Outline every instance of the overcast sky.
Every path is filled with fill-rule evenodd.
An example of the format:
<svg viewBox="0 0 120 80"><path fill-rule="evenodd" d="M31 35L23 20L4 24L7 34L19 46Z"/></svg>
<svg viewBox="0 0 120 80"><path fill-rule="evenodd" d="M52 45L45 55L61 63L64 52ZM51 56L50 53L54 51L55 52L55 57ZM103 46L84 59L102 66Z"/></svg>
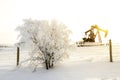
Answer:
<svg viewBox="0 0 120 80"><path fill-rule="evenodd" d="M76 40L80 40L83 36L85 31L89 29L91 25L96 24L102 28L104 29L108 29L109 31L109 38L112 38L114 42L120 42L120 37L117 36L120 34L119 28L120 26L120 1L118 0L0 0L0 44L4 43L7 44L12 44L17 42L17 38L18 32L15 31L15 28L20 25L22 24L22 20L25 19L30 19L28 18L36 19L40 20L45 19L49 20L54 19L58 20L62 22L67 26L73 31L73 35L72 39L75 41Z"/></svg>

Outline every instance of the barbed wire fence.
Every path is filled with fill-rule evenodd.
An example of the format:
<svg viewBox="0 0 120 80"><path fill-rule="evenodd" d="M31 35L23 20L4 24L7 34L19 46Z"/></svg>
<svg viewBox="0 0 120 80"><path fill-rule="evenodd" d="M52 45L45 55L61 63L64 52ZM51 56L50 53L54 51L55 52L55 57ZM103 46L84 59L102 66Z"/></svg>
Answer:
<svg viewBox="0 0 120 80"><path fill-rule="evenodd" d="M75 52L73 52L77 54L73 54L72 57L73 58L78 58L75 60L82 61L80 62L87 60L88 58L88 60L92 59L93 62L110 62L109 49L109 45L105 45L101 46L96 46L92 47L94 46L90 47L91 46L87 47L81 47L77 48L76 52L74 49L73 51L75 51ZM18 66L16 65L17 61L17 47L12 46L14 47L0 47L0 67L13 66ZM20 66L22 63L25 67L24 63L25 64L27 65L25 66L29 65L30 61L29 62L30 58L30 57L29 53L31 52L24 49L22 49L20 48L19 62ZM113 44L112 47L112 54L113 62L120 62L120 44ZM70 51L72 55L72 53L70 50L69 53Z"/></svg>

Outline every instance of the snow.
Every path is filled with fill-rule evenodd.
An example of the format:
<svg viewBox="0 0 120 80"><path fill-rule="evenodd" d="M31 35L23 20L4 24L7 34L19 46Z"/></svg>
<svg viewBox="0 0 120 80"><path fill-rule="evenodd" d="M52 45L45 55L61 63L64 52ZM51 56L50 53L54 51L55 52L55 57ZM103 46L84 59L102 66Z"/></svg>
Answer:
<svg viewBox="0 0 120 80"><path fill-rule="evenodd" d="M41 66L37 68L35 72L33 72L33 68L29 66L24 66L24 64L19 67L16 67L15 58L16 60L16 53L15 48L10 50L11 49L6 49L4 50L0 49L0 80L120 80L120 51L119 49L120 45L113 45L113 63L109 62L109 46L95 46L89 47L91 46L85 47L73 47L68 51L69 55L69 58L63 61L62 61L58 64L52 69L47 70L43 67ZM20 62L21 62L27 59L28 58L27 54L28 53L23 51L22 53L21 51ZM27 64L28 62L24 63Z"/></svg>

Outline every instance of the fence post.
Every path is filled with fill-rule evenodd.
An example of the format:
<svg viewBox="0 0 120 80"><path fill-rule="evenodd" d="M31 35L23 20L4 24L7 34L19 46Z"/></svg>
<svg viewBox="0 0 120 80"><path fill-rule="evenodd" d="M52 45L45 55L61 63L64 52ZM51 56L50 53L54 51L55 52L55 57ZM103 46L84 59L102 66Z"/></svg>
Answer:
<svg viewBox="0 0 120 80"><path fill-rule="evenodd" d="M112 55L112 42L110 38L109 43L109 50L110 58L110 62L113 62Z"/></svg>
<svg viewBox="0 0 120 80"><path fill-rule="evenodd" d="M19 64L19 55L20 51L19 47L17 47L17 67Z"/></svg>

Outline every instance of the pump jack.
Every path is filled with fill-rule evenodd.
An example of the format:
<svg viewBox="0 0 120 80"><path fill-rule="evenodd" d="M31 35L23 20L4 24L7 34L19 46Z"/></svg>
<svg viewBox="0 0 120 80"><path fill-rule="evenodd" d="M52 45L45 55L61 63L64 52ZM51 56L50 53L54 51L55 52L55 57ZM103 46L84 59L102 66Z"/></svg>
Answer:
<svg viewBox="0 0 120 80"><path fill-rule="evenodd" d="M89 43L94 42L95 44L96 45L96 44L95 41L96 43L95 38L96 40L96 36L98 36L98 40L101 45L102 41L100 33L101 31L104 32L104 38L106 38L108 34L108 30L105 30L101 28L97 25L95 24L96 25L92 25L90 29L85 32L85 36L86 37L82 38L84 40L77 42L76 43L78 47L80 46L87 45L84 43L89 42ZM95 31L96 29L96 33ZM88 45L89 45L89 44L88 43ZM92 44L92 45L93 45L94 44Z"/></svg>
<svg viewBox="0 0 120 80"><path fill-rule="evenodd" d="M85 32L85 35L88 37L84 37L83 40L85 42L95 42L95 39L98 34L98 40L101 44L102 43L101 34L100 36L100 31L104 32L105 33L104 38L106 38L108 34L108 30L105 30L99 27L97 26L99 25L92 25L90 29ZM94 32L95 28L97 30L96 33ZM89 36L88 34L89 32Z"/></svg>

